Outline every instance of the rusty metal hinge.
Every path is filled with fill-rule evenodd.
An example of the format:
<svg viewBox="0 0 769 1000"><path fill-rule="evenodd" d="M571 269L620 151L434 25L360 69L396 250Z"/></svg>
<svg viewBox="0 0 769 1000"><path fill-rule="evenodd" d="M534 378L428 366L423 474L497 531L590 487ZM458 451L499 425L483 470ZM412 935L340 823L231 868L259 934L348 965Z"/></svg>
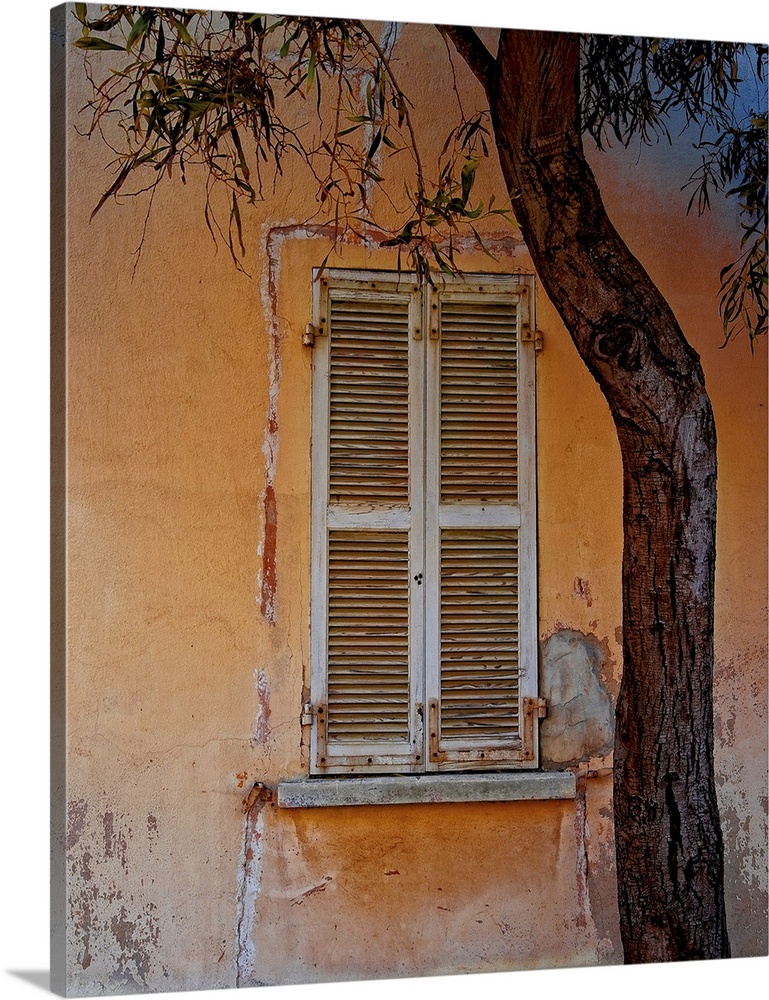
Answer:
<svg viewBox="0 0 769 1000"><path fill-rule="evenodd" d="M311 702L308 701L302 704L302 711L300 721L302 726L308 726L312 725L315 714L314 708Z"/></svg>
<svg viewBox="0 0 769 1000"><path fill-rule="evenodd" d="M547 702L545 698L524 698L524 712L534 715L543 720L547 715Z"/></svg>
<svg viewBox="0 0 769 1000"><path fill-rule="evenodd" d="M440 750L440 707L438 699L430 699L428 706L428 738L429 758L431 762L440 762L446 760L446 752Z"/></svg>
<svg viewBox="0 0 769 1000"><path fill-rule="evenodd" d="M315 338L320 332L317 327L310 323L307 323L302 338L302 344L306 347L313 347L315 342Z"/></svg>
<svg viewBox="0 0 769 1000"><path fill-rule="evenodd" d="M547 701L543 698L523 698L523 760L535 760L534 750L535 746L536 729L535 720L545 718L547 714Z"/></svg>
<svg viewBox="0 0 769 1000"><path fill-rule="evenodd" d="M439 340L441 331L441 319L439 306L437 301L433 300L430 307L429 326L429 335L431 340Z"/></svg>
<svg viewBox="0 0 769 1000"><path fill-rule="evenodd" d="M528 323L523 323L521 329L521 343L533 343L536 351L538 352L542 350L544 345L543 337L545 337L542 330L535 328L533 331Z"/></svg>

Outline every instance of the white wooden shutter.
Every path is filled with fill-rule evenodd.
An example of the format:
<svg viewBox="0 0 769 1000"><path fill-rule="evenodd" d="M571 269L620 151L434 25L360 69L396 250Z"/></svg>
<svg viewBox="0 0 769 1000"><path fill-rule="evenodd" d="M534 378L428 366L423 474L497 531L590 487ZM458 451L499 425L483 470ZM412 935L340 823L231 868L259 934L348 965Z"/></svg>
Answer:
<svg viewBox="0 0 769 1000"><path fill-rule="evenodd" d="M317 338L314 353L313 442L312 745L313 770L320 773L422 769L423 764L422 699L423 677L416 665L422 659L423 617L420 580L423 567L422 486L422 346L417 340L421 322L421 294L414 280L376 274L351 278L328 272L315 279L316 325L325 333Z"/></svg>
<svg viewBox="0 0 769 1000"><path fill-rule="evenodd" d="M396 274L331 270L315 275L313 320L319 332L313 353L313 503L311 651L312 771L319 774L532 767L537 760L537 665L534 350L531 279L520 276L489 276L441 281L422 290L413 278Z"/></svg>
<svg viewBox="0 0 769 1000"><path fill-rule="evenodd" d="M533 345L520 338L529 319L526 295L517 279L486 279L482 285L452 282L430 291L432 324L428 366L426 537L429 578L426 625L428 725L429 734L428 770L534 766L536 759L536 645L535 570Z"/></svg>

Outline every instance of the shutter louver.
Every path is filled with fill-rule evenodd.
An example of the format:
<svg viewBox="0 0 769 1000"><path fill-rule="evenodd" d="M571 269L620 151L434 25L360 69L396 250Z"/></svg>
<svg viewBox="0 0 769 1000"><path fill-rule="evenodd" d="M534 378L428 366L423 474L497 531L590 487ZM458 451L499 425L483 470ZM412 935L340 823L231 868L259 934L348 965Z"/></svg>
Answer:
<svg viewBox="0 0 769 1000"><path fill-rule="evenodd" d="M440 551L441 571L440 617L441 633L440 669L441 740L482 738L489 745L519 740L518 581L517 532L510 530L442 530Z"/></svg>
<svg viewBox="0 0 769 1000"><path fill-rule="evenodd" d="M409 324L409 300L406 296L394 297L374 293L368 299L332 297L330 304L330 415L329 496L331 502L408 503L409 437L408 414Z"/></svg>
<svg viewBox="0 0 769 1000"><path fill-rule="evenodd" d="M465 301L448 299L441 305L440 389L440 502L459 503L515 503L517 494L517 347L516 326L517 308L514 302Z"/></svg>
<svg viewBox="0 0 769 1000"><path fill-rule="evenodd" d="M328 661L327 736L329 742L381 743L409 739L409 578L408 533L401 532L330 531L329 536Z"/></svg>

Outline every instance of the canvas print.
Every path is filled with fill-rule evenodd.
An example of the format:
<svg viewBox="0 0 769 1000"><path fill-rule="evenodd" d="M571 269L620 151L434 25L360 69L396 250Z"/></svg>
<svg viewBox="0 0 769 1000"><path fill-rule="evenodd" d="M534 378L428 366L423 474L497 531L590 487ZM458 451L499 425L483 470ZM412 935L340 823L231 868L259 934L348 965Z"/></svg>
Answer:
<svg viewBox="0 0 769 1000"><path fill-rule="evenodd" d="M90 996L766 955L767 951L766 398L767 45L758 43L572 33L311 16L73 3L53 9L53 597L52 988L63 995Z"/></svg>

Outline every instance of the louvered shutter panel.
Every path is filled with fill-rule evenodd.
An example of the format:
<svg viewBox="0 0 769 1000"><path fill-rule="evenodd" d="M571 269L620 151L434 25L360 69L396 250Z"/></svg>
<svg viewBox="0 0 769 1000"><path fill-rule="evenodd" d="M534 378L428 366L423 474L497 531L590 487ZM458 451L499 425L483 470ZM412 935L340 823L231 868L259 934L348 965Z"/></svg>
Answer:
<svg viewBox="0 0 769 1000"><path fill-rule="evenodd" d="M429 769L532 766L534 757L531 697L536 694L536 635L532 635L531 582L522 574L521 555L531 564L534 532L531 459L524 458L522 478L519 454L521 421L533 437L533 358L522 360L520 296L497 286L484 291L446 287L431 292L439 316L429 360L427 508L428 563L437 584L427 596L427 695L429 706ZM526 531L526 544L521 546L521 530Z"/></svg>
<svg viewBox="0 0 769 1000"><path fill-rule="evenodd" d="M516 743L520 741L518 671L518 567L516 530L477 529L442 529L440 541L440 718L442 739L482 741L481 754L491 742Z"/></svg>
<svg viewBox="0 0 769 1000"><path fill-rule="evenodd" d="M330 433L329 492L331 502L408 503L409 433L408 421L409 395L409 296L382 294L368 298L347 298L332 292L329 297L330 359Z"/></svg>
<svg viewBox="0 0 769 1000"><path fill-rule="evenodd" d="M423 682L414 665L422 643L421 597L412 584L412 565L420 563L423 542L420 445L422 422L419 400L422 354L416 353L414 337L420 321L420 294L416 283L378 277L376 281L335 280L330 273L319 284L317 308L325 335L317 339L314 351L313 462L314 491L313 588L313 765L318 774L422 768L423 738L418 708Z"/></svg>
<svg viewBox="0 0 769 1000"><path fill-rule="evenodd" d="M449 299L441 304L440 353L440 498L443 503L515 503L517 495L517 303L509 300L490 302Z"/></svg>
<svg viewBox="0 0 769 1000"><path fill-rule="evenodd" d="M409 740L409 560L407 531L369 532L357 530L331 530L329 534L328 562L329 566L327 739L330 744L368 745Z"/></svg>

